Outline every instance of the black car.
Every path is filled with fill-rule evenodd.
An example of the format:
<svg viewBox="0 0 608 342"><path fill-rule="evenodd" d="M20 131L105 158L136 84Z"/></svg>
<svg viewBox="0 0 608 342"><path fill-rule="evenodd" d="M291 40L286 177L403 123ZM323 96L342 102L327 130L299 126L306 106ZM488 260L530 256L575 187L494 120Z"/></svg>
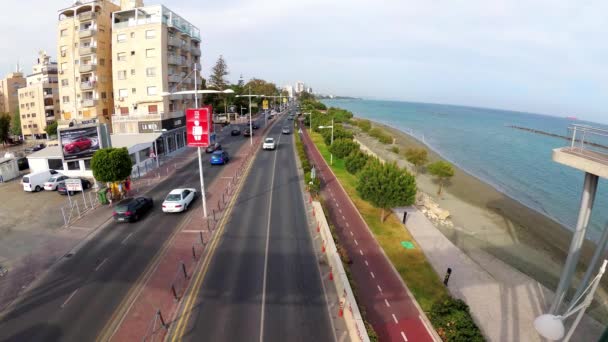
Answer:
<svg viewBox="0 0 608 342"><path fill-rule="evenodd" d="M153 208L153 200L148 197L137 197L135 198L127 198L117 203L114 209L113 214L115 221L120 222L134 222L140 219L140 217Z"/></svg>
<svg viewBox="0 0 608 342"><path fill-rule="evenodd" d="M245 137L248 137L252 135L252 133L250 129L248 128L246 128L243 133L244 138Z"/></svg>
<svg viewBox="0 0 608 342"><path fill-rule="evenodd" d="M217 143L214 144L209 146L205 149L206 154L207 153L213 153L214 151L221 150L222 148L221 144Z"/></svg>
<svg viewBox="0 0 608 342"><path fill-rule="evenodd" d="M231 130L231 136L237 136L241 134L241 130L239 128L235 128Z"/></svg>
<svg viewBox="0 0 608 342"><path fill-rule="evenodd" d="M57 192L62 195L68 195L68 191L66 185L64 181L61 182L57 184ZM82 186L83 190L87 190L87 189L91 188L91 182L85 178L81 178ZM69 191L69 195L74 195L76 191ZM69 178L72 179L76 179L74 178Z"/></svg>
<svg viewBox="0 0 608 342"><path fill-rule="evenodd" d="M259 129L259 125L255 122L252 122L250 123L247 124L248 129L250 127L255 130L258 129Z"/></svg>

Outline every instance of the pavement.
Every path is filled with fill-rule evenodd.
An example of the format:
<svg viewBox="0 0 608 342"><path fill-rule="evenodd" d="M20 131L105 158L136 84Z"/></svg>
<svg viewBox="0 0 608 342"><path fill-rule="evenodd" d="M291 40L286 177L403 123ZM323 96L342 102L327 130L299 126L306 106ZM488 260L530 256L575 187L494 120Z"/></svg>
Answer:
<svg viewBox="0 0 608 342"><path fill-rule="evenodd" d="M211 341L336 341L328 310L307 219L293 148L293 136L279 133L284 122L278 122L267 134L278 141L278 148L273 151L259 151L240 192L233 205L232 214L227 221L221 238L216 245L208 265L200 274L200 285L193 288L191 305L186 304L181 318L184 322L175 324L170 340L182 340L198 341L202 338Z"/></svg>
<svg viewBox="0 0 608 342"><path fill-rule="evenodd" d="M432 326L419 306L373 236L363 219L308 135L306 128L300 125L303 132L302 136L308 156L317 169L318 175L322 181L321 194L327 207L330 220L335 226L338 237L341 243L346 249L352 261L351 270L359 295L359 305L364 308L367 317L377 334L380 341L433 341L439 338L432 332Z"/></svg>
<svg viewBox="0 0 608 342"><path fill-rule="evenodd" d="M78 245L51 267L46 273L38 278L0 317L0 341L93 341L134 285L141 283L143 276L147 274L154 258L179 226L184 224L185 215L166 215L160 211L160 203L171 189L184 186L199 188L198 164L194 159L179 159L179 167L169 163L159 170L160 182L146 177L134 183L135 193L141 193L147 191L146 195L155 199L155 208L138 222L131 224L119 224L110 220L109 209L98 209L76 222L72 229L85 228L101 223L101 228L94 228L87 239ZM236 149L247 140L242 137L230 137L228 132L221 144L230 152ZM206 182L213 182L222 168L206 168Z"/></svg>

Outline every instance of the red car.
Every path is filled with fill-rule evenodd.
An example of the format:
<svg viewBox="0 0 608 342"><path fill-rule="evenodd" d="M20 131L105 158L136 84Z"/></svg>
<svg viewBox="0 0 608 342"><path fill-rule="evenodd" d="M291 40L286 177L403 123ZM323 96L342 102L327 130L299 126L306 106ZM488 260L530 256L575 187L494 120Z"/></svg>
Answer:
<svg viewBox="0 0 608 342"><path fill-rule="evenodd" d="M70 154L75 153L77 153L81 151L89 149L92 145L92 141L88 138L84 137L80 137L67 144L63 147L65 152Z"/></svg>

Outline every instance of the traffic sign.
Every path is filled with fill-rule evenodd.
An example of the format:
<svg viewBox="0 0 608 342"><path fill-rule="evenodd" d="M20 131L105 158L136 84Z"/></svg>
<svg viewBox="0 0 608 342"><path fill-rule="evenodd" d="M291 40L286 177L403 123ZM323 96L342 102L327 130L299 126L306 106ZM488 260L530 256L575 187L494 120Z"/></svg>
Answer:
<svg viewBox="0 0 608 342"><path fill-rule="evenodd" d="M66 187L66 189L69 191L82 191L82 183L81 179L66 179L64 180Z"/></svg>

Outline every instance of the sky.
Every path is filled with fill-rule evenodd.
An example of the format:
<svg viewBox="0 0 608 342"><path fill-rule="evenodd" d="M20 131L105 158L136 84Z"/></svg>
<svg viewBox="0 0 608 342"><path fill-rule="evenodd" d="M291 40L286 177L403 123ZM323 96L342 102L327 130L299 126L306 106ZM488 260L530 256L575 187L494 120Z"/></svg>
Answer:
<svg viewBox="0 0 608 342"><path fill-rule="evenodd" d="M253 0L249 1L233 0L166 0L163 4L184 17L201 30L203 67L207 75L220 54L224 56L230 71L229 79L235 83L242 73L245 80L256 77L284 85L302 81L320 93L368 98L463 105L513 110L561 116L572 116L608 124L608 113L605 109L608 91L608 26L605 18L608 8L607 1L515 0L388 0L382 1L360 0ZM24 72L29 73L38 50L43 49L55 57L57 53L56 37L57 10L71 5L71 1L20 0L6 2L0 28L3 43L0 47L0 75L14 70L17 62L21 63Z"/></svg>

